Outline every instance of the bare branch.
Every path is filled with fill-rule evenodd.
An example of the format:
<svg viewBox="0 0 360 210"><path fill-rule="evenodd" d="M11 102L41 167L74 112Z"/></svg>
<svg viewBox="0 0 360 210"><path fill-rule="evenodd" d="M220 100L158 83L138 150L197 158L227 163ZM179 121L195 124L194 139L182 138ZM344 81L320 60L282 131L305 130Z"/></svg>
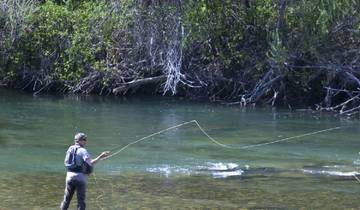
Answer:
<svg viewBox="0 0 360 210"><path fill-rule="evenodd" d="M114 94L118 94L122 92L122 93L126 93L129 89L139 87L137 86L142 86L148 84L154 84L164 81L166 78L166 76L162 75L161 76L155 77L153 77L142 79L133 80L133 81L125 83L121 83L119 87L114 88L112 91Z"/></svg>

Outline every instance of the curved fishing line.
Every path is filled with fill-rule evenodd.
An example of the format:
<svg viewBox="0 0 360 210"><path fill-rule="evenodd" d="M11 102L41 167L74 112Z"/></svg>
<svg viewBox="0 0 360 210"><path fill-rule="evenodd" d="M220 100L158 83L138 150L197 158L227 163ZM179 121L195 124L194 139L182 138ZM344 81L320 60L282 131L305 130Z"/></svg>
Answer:
<svg viewBox="0 0 360 210"><path fill-rule="evenodd" d="M115 152L113 154L106 157L101 160L105 160L118 154L130 146L135 144L162 133L171 130L191 123L195 123L202 133L215 144L219 145L218 146L230 149L245 149L262 146L273 144L281 142L288 141L293 139L300 138L307 136L313 135L338 129L342 128L341 127L337 127L325 129L313 132L303 134L295 136L285 138L268 142L238 147L231 146L221 143L220 142L216 140L207 133L196 120L191 120L162 130L144 137L135 141L131 142L128 144L120 148L119 150L113 149Z"/></svg>
<svg viewBox="0 0 360 210"><path fill-rule="evenodd" d="M246 149L255 147L264 146L281 142L288 141L294 139L317 134L334 130L340 129L342 127L335 127L321 130L303 134L295 136L285 138L268 142L250 145L245 146L237 147L230 146L219 142L209 135L196 120L191 120L162 130L141 138L135 141L131 142L117 150L113 149L115 152L112 154L104 158L101 160L105 160L110 158L118 154L129 147L130 146L138 143L152 137L173 129L192 123L195 123L202 133L215 144L219 145L218 146L230 149ZM99 202L100 198L104 196L106 194L105 193L102 189L102 193L96 199L98 204L101 209L103 209ZM354 178L360 183L360 179L355 175L354 174ZM97 183L95 174L93 174L95 180L95 184L98 185Z"/></svg>
<svg viewBox="0 0 360 210"><path fill-rule="evenodd" d="M263 146L280 142L287 141L292 139L299 138L303 137L317 134L334 130L342 128L340 127L333 127L335 128L331 128L318 131L307 133L295 136L289 137L282 139L277 140L269 142L256 144L252 145L245 146L239 147L242 149L246 149L254 147Z"/></svg>
<svg viewBox="0 0 360 210"><path fill-rule="evenodd" d="M113 149L113 150L117 151L112 154L104 158L101 159L104 160L105 160L116 155L127 148L128 147L132 145L145 140L152 137L167 131L170 130L180 127L184 125L192 123L197 120L193 120L186 122L173 126L157 132L149 135L137 140L130 143L126 145L120 149L119 150Z"/></svg>
<svg viewBox="0 0 360 210"><path fill-rule="evenodd" d="M200 125L196 120L193 120L193 121L198 127L202 133L206 136L213 142L218 145L222 147L231 149L235 149L235 148L221 143L216 140L209 135Z"/></svg>

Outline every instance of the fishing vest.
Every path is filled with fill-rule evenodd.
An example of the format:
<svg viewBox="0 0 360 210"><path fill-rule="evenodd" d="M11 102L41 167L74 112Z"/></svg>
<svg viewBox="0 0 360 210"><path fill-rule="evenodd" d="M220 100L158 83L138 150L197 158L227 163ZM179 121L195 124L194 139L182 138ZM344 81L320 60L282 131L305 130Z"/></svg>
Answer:
<svg viewBox="0 0 360 210"><path fill-rule="evenodd" d="M69 148L65 157L64 164L67 170L67 171L71 172L88 174L92 173L93 169L93 167L91 166L81 158L80 157L81 162L77 161L78 151L79 148L82 148L78 145L74 145L70 147Z"/></svg>

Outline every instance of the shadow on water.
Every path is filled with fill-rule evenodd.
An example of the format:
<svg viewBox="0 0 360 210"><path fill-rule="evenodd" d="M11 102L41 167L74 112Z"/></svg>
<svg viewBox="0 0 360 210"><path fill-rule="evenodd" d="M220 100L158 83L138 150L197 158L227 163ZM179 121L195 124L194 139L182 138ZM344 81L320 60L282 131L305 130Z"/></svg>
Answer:
<svg viewBox="0 0 360 210"><path fill-rule="evenodd" d="M10 120L5 121L3 118L2 120L0 115L0 129L3 130L20 130L18 131L27 130L31 130L37 128L35 124L33 123L26 122L25 120L20 120L18 119L10 121ZM20 119L23 118L25 118L26 117L22 115L21 117L20 115ZM17 117L19 117L18 115Z"/></svg>
<svg viewBox="0 0 360 210"><path fill-rule="evenodd" d="M6 145L7 143L7 141L5 137L1 134L0 135L0 145Z"/></svg>
<svg viewBox="0 0 360 210"><path fill-rule="evenodd" d="M0 145L5 145L7 142L6 138L3 136L4 135L0 133ZM5 129L5 124L4 119L3 121L0 117L0 131Z"/></svg>

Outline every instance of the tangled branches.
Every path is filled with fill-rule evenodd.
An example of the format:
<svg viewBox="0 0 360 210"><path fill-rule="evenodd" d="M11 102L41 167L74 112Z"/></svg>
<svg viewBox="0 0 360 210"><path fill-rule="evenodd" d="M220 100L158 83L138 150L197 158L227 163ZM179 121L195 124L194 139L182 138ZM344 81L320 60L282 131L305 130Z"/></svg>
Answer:
<svg viewBox="0 0 360 210"><path fill-rule="evenodd" d="M257 104L268 104L272 106L285 106L297 108L308 107L322 111L331 111L352 116L360 111L360 94L360 30L359 1L304 1L282 0L229 1L131 0L118 1L112 0L82 1L72 6L51 1L41 1L5 0L0 3L0 45L0 73L1 85L9 85L38 93L46 91L56 91L86 94L131 94L141 90L153 94L167 94L206 99L244 106L253 106Z"/></svg>

